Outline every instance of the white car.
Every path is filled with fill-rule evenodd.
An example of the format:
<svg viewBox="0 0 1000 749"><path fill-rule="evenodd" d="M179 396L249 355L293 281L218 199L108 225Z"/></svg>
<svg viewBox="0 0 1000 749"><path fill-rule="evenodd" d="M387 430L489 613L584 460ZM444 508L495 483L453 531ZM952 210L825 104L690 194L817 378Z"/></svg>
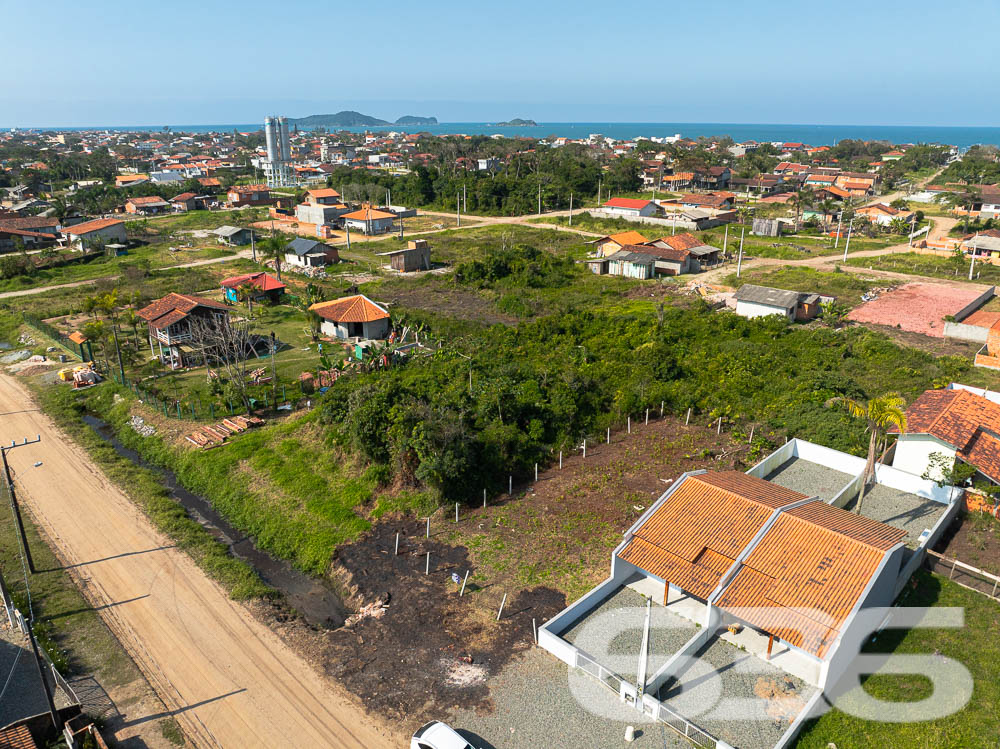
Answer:
<svg viewBox="0 0 1000 749"><path fill-rule="evenodd" d="M475 749L463 737L445 723L438 721L431 721L419 729L411 738L410 749Z"/></svg>

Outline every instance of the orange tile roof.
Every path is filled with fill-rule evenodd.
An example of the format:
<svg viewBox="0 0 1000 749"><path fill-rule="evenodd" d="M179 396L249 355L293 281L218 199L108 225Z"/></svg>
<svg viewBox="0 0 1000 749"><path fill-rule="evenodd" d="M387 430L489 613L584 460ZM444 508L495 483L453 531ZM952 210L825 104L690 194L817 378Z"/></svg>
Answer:
<svg viewBox="0 0 1000 749"><path fill-rule="evenodd" d="M704 242L688 232L684 232L679 234L662 237L653 241L665 243L675 250L689 250L694 247L704 246Z"/></svg>
<svg viewBox="0 0 1000 749"><path fill-rule="evenodd" d="M724 471L688 476L667 499L635 532L632 539L618 556L704 600L715 589L725 571L778 507L806 499L805 495L735 471Z"/></svg>
<svg viewBox="0 0 1000 749"><path fill-rule="evenodd" d="M389 312L363 295L356 295L335 300L315 303L308 308L314 311L322 318L335 322L369 322L390 318Z"/></svg>
<svg viewBox="0 0 1000 749"><path fill-rule="evenodd" d="M906 535L905 531L829 505L818 500L782 512L744 561L738 573L716 601L717 605L750 624L814 655L824 657L846 619L858 602L888 551L901 542Z"/></svg>
<svg viewBox="0 0 1000 749"><path fill-rule="evenodd" d="M286 289L286 285L282 283L268 273L262 272L249 273L223 279L220 283L221 287L237 288L245 283L265 291L282 289Z"/></svg>
<svg viewBox="0 0 1000 749"><path fill-rule="evenodd" d="M70 235L79 236L115 225L124 223L118 219L106 218L97 219L67 227L62 230L64 234Z"/></svg>
<svg viewBox="0 0 1000 749"><path fill-rule="evenodd" d="M322 189L309 190L308 195L319 198L328 197L341 197L340 193L334 189L330 188L324 188Z"/></svg>
<svg viewBox="0 0 1000 749"><path fill-rule="evenodd" d="M228 307L224 304L208 298L192 295L184 295L176 293L170 293L164 297L151 303L135 313L155 329L161 329L187 317L189 313L198 307L206 307L228 312Z"/></svg>
<svg viewBox="0 0 1000 749"><path fill-rule="evenodd" d="M606 236L599 242L611 241L623 246L630 244L642 244L647 241L646 237L636 231L626 231Z"/></svg>
<svg viewBox="0 0 1000 749"><path fill-rule="evenodd" d="M79 331L74 331L68 336L69 340L75 343L80 344L86 341L86 337Z"/></svg>
<svg viewBox="0 0 1000 749"><path fill-rule="evenodd" d="M158 196L144 196L140 197L132 197L126 201L135 205L157 205L166 202L164 199Z"/></svg>
<svg viewBox="0 0 1000 749"><path fill-rule="evenodd" d="M1000 405L980 395L961 389L927 390L909 406L906 412L906 434L921 433L929 434L955 447L959 457L972 465L994 481L1000 481L1000 450L996 449L1000 443L997 438L1000 433Z"/></svg>
<svg viewBox="0 0 1000 749"><path fill-rule="evenodd" d="M342 219L359 220L363 221L390 218L396 218L396 214L369 208L359 210L345 214L341 217Z"/></svg>

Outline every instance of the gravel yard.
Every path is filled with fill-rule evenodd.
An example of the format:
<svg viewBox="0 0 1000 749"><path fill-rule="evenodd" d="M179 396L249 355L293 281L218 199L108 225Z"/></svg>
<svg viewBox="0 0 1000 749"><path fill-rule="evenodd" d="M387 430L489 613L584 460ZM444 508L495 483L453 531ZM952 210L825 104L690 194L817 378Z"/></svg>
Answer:
<svg viewBox="0 0 1000 749"><path fill-rule="evenodd" d="M646 605L644 597L630 588L622 587L599 607L561 636L591 656L601 665L629 681L635 681L645 619ZM650 640L647 676L651 676L696 633L696 627L692 622L670 613L655 601L651 608Z"/></svg>
<svg viewBox="0 0 1000 749"><path fill-rule="evenodd" d="M659 697L665 704L717 738L724 740L737 749L771 749L797 715L817 690L796 677L791 676L763 660L716 637L697 653L699 660L679 680L669 682L660 690ZM779 696L774 699L767 699L775 690Z"/></svg>
<svg viewBox="0 0 1000 749"><path fill-rule="evenodd" d="M786 488L811 496L816 496L825 501L830 500L854 478L852 475L823 466L794 456L783 463L764 479Z"/></svg>
<svg viewBox="0 0 1000 749"><path fill-rule="evenodd" d="M583 749L604 749L615 746L627 746L639 749L691 749L691 745L665 725L649 721L632 707L620 702L616 695L591 677L569 667L546 652L536 648L513 660L489 683L494 710L455 710L447 720L479 749L539 749L543 747ZM635 726L637 738L632 744L624 744L624 734L627 725Z"/></svg>
<svg viewBox="0 0 1000 749"><path fill-rule="evenodd" d="M942 503L924 499L915 495L876 483L866 495L862 504L862 515L907 531L906 544L916 548L918 538L924 529L930 529L945 512L949 506ZM844 507L848 510L854 511L856 504L856 499Z"/></svg>

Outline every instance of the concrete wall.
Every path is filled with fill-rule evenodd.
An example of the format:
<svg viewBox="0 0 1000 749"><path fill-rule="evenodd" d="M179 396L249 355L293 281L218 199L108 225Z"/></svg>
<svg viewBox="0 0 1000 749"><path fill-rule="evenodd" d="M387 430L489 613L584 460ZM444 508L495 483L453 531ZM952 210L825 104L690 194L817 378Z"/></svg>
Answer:
<svg viewBox="0 0 1000 749"><path fill-rule="evenodd" d="M925 479L902 470L894 466L875 464L875 482L928 499L945 504L951 503L961 493L951 486L939 486L933 481ZM897 461L899 452L897 448Z"/></svg>
<svg viewBox="0 0 1000 749"><path fill-rule="evenodd" d="M944 327L944 337L978 343L986 343L987 339L988 329L984 327L965 324L957 322L950 322L946 321Z"/></svg>
<svg viewBox="0 0 1000 749"><path fill-rule="evenodd" d="M937 541L954 520L960 511L963 503L956 501L951 504L934 525L926 536L922 535L919 548L913 552L905 562L899 574L894 595L898 596L917 569L923 564L927 549L933 548Z"/></svg>
<svg viewBox="0 0 1000 749"><path fill-rule="evenodd" d="M795 456L795 451L797 439L793 439L787 442L751 468L745 474L761 479L773 472L776 468L789 459Z"/></svg>
<svg viewBox="0 0 1000 749"><path fill-rule="evenodd" d="M890 606L895 598L896 585L906 550L903 544L898 544L884 556L881 564L874 574L851 614L842 623L839 636L827 654L827 658L821 668L820 685L828 692L849 670L851 664L859 653L862 646L872 634L867 626L860 626L861 622L856 622L859 610L871 608Z"/></svg>
<svg viewBox="0 0 1000 749"><path fill-rule="evenodd" d="M794 319L794 308L790 310L785 310L775 307L757 303L737 300L736 309L736 313L747 318L753 318L774 315L783 315L790 321Z"/></svg>
<svg viewBox="0 0 1000 749"><path fill-rule="evenodd" d="M691 666L689 658L694 657L698 650L716 635L720 617L718 610L713 607L709 607L710 626L705 626L700 629L665 663L647 680L645 691L651 695L656 694L659 690L669 679L679 677L686 667Z"/></svg>
<svg viewBox="0 0 1000 749"><path fill-rule="evenodd" d="M996 294L996 287L992 286L954 315L956 322L960 322L989 301Z"/></svg>
<svg viewBox="0 0 1000 749"><path fill-rule="evenodd" d="M892 465L897 471L909 474L922 481L919 477L928 469L931 453L941 453L954 458L956 454L955 448L939 439L927 434L906 434L900 436L897 441Z"/></svg>
<svg viewBox="0 0 1000 749"><path fill-rule="evenodd" d="M647 216L627 216L602 210L590 210L589 212L592 216L602 218L623 218L631 222L662 227L676 227L677 229L700 230L722 225L725 221L718 219L708 219L696 222L678 218L676 222L672 219Z"/></svg>

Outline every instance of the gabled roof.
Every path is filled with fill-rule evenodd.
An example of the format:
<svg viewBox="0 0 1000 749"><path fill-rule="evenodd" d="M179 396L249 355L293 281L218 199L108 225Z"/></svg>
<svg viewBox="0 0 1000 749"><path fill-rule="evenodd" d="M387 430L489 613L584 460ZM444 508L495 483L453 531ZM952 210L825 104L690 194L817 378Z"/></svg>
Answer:
<svg viewBox="0 0 1000 749"><path fill-rule="evenodd" d="M341 218L345 219L366 221L371 220L375 220L391 218L396 218L395 214L370 208L360 210L345 214Z"/></svg>
<svg viewBox="0 0 1000 749"><path fill-rule="evenodd" d="M186 202L196 197L196 194L193 192L184 192L173 197L169 202Z"/></svg>
<svg viewBox="0 0 1000 749"><path fill-rule="evenodd" d="M595 243L614 242L622 246L633 244L643 244L647 241L645 236L636 231L626 231L603 237L594 241Z"/></svg>
<svg viewBox="0 0 1000 749"><path fill-rule="evenodd" d="M223 225L214 230L213 233L221 237L231 237L243 231L249 231L248 229L227 225Z"/></svg>
<svg viewBox="0 0 1000 749"><path fill-rule="evenodd" d="M742 301L787 309L791 308L798 303L800 292L778 289L750 284L745 284L737 290L735 297L738 301Z"/></svg>
<svg viewBox="0 0 1000 749"><path fill-rule="evenodd" d="M603 203L604 207L621 208L640 210L644 208L651 203L651 201L642 199L613 198Z"/></svg>
<svg viewBox="0 0 1000 749"><path fill-rule="evenodd" d="M274 290L285 289L286 285L282 283L268 273L262 271L260 272L244 274L224 279L220 283L221 286L227 288L237 288L245 284L249 284L263 291L270 291Z"/></svg>
<svg viewBox="0 0 1000 749"><path fill-rule="evenodd" d="M286 245L285 250L301 257L310 254L323 254L329 251L331 248L323 243L318 241L302 237L297 237Z"/></svg>
<svg viewBox="0 0 1000 749"><path fill-rule="evenodd" d="M334 189L330 188L324 188L320 189L316 189L307 191L308 195L315 198L323 198L332 197L337 198L341 197L340 193Z"/></svg>
<svg viewBox="0 0 1000 749"><path fill-rule="evenodd" d="M165 205L166 201L162 198L158 196L141 196L139 197L135 197L129 198L126 202L130 203L137 206L154 206Z"/></svg>
<svg viewBox="0 0 1000 749"><path fill-rule="evenodd" d="M959 457L976 468L992 480L1000 482L1000 405L984 397L966 390L956 389L926 390L906 409L906 434L928 434L954 447Z"/></svg>
<svg viewBox="0 0 1000 749"><path fill-rule="evenodd" d="M191 312L200 307L224 311L228 313L228 308L224 303L198 296L170 293L164 297L151 303L146 307L138 311L137 315L148 323L151 328L156 329L164 328L187 317Z"/></svg>
<svg viewBox="0 0 1000 749"><path fill-rule="evenodd" d="M327 320L340 323L353 322L371 322L382 319L388 319L390 316L388 311L363 295L359 294L330 301L319 302L312 305L308 308L314 311L321 317Z"/></svg>
<svg viewBox="0 0 1000 749"><path fill-rule="evenodd" d="M822 658L836 638L843 623L853 610L888 551L905 539L906 531L829 505L818 500L783 511L743 561L736 576L717 599L716 604L751 624L793 645Z"/></svg>
<svg viewBox="0 0 1000 749"><path fill-rule="evenodd" d="M687 476L657 509L638 527L619 557L703 599L707 598L717 586L725 572L778 507L807 499L805 495L734 470Z"/></svg>
<svg viewBox="0 0 1000 749"><path fill-rule="evenodd" d="M118 219L106 218L96 219L64 228L62 232L67 235L80 236L107 228L107 227L124 223Z"/></svg>

